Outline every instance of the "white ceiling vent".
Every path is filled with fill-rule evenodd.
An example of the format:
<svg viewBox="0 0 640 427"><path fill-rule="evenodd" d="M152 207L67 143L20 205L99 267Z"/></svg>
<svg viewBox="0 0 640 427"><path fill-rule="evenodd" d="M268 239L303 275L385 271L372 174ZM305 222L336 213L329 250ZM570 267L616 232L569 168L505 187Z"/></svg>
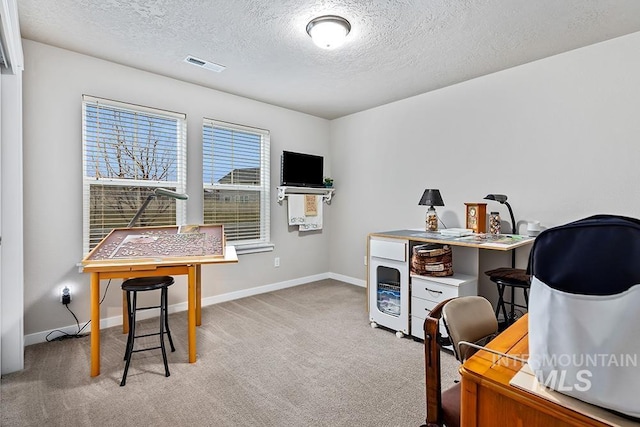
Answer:
<svg viewBox="0 0 640 427"><path fill-rule="evenodd" d="M216 72L221 72L227 68L222 65L203 60L190 55L185 58L184 62L194 65Z"/></svg>

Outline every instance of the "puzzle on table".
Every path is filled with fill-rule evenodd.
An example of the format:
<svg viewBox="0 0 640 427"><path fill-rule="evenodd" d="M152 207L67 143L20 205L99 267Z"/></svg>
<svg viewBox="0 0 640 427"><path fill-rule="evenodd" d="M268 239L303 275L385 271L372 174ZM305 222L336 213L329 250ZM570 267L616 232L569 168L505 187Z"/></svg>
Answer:
<svg viewBox="0 0 640 427"><path fill-rule="evenodd" d="M204 256L224 256L224 233L222 225L208 226L188 225L190 226L148 227L125 229L114 229L92 252L86 259L93 260L111 260L137 258L160 258Z"/></svg>

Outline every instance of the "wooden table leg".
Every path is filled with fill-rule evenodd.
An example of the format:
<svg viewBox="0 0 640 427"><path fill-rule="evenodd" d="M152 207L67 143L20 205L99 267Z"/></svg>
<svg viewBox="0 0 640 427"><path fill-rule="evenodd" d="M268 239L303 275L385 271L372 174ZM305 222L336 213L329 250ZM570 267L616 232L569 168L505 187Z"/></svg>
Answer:
<svg viewBox="0 0 640 427"><path fill-rule="evenodd" d="M478 425L477 414L478 384L472 381L467 378L463 377L461 381L461 415L460 413L461 421L461 425L470 427L474 427Z"/></svg>
<svg viewBox="0 0 640 427"><path fill-rule="evenodd" d="M191 264L188 268L188 336L189 358L189 363L194 363L196 360L196 297L197 267Z"/></svg>
<svg viewBox="0 0 640 427"><path fill-rule="evenodd" d="M100 372L100 305L99 301L100 287L100 274L95 272L91 274L90 296L91 302L91 331L90 335L91 351L91 377L99 376Z"/></svg>
<svg viewBox="0 0 640 427"><path fill-rule="evenodd" d="M122 316L123 334L128 334L129 330L129 323L128 308L127 304L126 291L122 291Z"/></svg>
<svg viewBox="0 0 640 427"><path fill-rule="evenodd" d="M201 276L202 278L201 271L201 263L196 266L196 326L201 326Z"/></svg>

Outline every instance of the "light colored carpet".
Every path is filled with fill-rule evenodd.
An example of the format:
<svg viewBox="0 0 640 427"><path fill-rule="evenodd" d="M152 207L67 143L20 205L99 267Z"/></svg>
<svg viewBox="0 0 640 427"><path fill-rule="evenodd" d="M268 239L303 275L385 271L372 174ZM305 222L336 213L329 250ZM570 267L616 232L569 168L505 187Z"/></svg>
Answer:
<svg viewBox="0 0 640 427"><path fill-rule="evenodd" d="M187 363L186 312L174 313L169 319L176 350L169 357L171 377L164 377L160 350L134 354L125 387L119 386L124 364L122 360L126 339L119 326L102 331L102 353L101 376L94 378L89 377L90 350L88 337L28 346L25 352L25 370L2 377L0 400L2 426L136 426L159 425L234 426L419 426L425 419L424 363L423 344L408 338L399 339L391 331L370 328L366 311L365 289L333 280L325 280L296 287L202 308L202 326L197 329L198 361L194 364ZM452 385L459 366L451 354L443 352L443 389ZM157 320L150 319L140 323L151 329L157 328Z"/></svg>

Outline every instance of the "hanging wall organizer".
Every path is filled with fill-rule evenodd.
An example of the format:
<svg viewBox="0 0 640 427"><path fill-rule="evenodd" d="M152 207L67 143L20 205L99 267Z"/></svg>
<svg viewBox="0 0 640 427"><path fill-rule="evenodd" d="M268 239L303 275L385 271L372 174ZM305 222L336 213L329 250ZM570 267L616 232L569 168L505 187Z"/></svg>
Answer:
<svg viewBox="0 0 640 427"><path fill-rule="evenodd" d="M324 203L330 204L331 202L332 196L336 189L333 188L325 188L305 187L277 186L278 193L277 198L279 204L282 204L282 202L288 195L293 194L307 194L322 195Z"/></svg>

